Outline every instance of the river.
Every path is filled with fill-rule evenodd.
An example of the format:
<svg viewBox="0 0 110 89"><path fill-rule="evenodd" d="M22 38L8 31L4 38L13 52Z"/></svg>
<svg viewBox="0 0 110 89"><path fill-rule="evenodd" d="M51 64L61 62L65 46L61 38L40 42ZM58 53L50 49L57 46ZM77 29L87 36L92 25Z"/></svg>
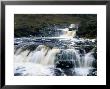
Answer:
<svg viewBox="0 0 110 89"><path fill-rule="evenodd" d="M96 76L97 74L97 59L96 54L96 39L87 39L77 37L76 32L78 30L68 30L70 29L66 27L64 28L57 28L57 33L54 34L59 34L55 37L26 37L14 38L14 75L17 76ZM70 25L70 28L72 28L72 25Z"/></svg>

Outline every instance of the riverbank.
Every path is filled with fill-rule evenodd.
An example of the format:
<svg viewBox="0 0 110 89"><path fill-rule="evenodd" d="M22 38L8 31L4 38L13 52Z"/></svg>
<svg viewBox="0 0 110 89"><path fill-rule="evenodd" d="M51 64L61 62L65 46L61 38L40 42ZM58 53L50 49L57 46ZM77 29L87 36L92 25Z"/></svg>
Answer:
<svg viewBox="0 0 110 89"><path fill-rule="evenodd" d="M77 24L79 25L77 33L76 33L78 37L89 38L96 38L97 36L97 16L94 14L86 14L88 15L84 14L46 14L48 15L41 14L37 15L39 14L30 15L32 14L15 14L14 17L14 37L28 37L32 36L39 37L53 37L56 32L57 32L56 28L64 28L69 27L70 24Z"/></svg>

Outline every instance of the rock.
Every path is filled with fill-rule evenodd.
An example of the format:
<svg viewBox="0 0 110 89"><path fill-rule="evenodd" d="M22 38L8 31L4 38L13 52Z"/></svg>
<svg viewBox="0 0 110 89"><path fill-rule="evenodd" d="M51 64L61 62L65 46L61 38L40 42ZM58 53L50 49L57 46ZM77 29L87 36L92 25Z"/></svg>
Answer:
<svg viewBox="0 0 110 89"><path fill-rule="evenodd" d="M97 76L97 69L91 69L89 72L90 73L86 76Z"/></svg>
<svg viewBox="0 0 110 89"><path fill-rule="evenodd" d="M63 69L65 75L66 74L68 76L72 76L76 73L75 72L73 68L71 69Z"/></svg>
<svg viewBox="0 0 110 89"><path fill-rule="evenodd" d="M62 72L60 68L55 68L54 71L55 76L63 76L64 75L63 70Z"/></svg>
<svg viewBox="0 0 110 89"><path fill-rule="evenodd" d="M21 73L14 73L14 76L21 76L23 74Z"/></svg>
<svg viewBox="0 0 110 89"><path fill-rule="evenodd" d="M65 69L74 68L74 64L73 61L57 61L55 65L56 65L56 69L57 68Z"/></svg>

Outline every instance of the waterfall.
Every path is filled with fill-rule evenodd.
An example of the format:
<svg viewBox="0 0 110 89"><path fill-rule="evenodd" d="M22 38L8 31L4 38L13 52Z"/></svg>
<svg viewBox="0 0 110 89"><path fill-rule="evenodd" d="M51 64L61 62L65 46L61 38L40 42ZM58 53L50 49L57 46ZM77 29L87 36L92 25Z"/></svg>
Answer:
<svg viewBox="0 0 110 89"><path fill-rule="evenodd" d="M92 54L94 52L90 52L86 54L85 53L84 62L84 67L92 67L92 64L95 59L94 58Z"/></svg>
<svg viewBox="0 0 110 89"><path fill-rule="evenodd" d="M63 34L59 36L62 38L72 38L76 36L76 30L72 31L69 31L69 28L65 28L63 29L59 29L62 30Z"/></svg>
<svg viewBox="0 0 110 89"><path fill-rule="evenodd" d="M87 76L90 72L91 69L94 69L93 64L93 63L95 60L94 56L93 55L94 51L92 49L87 52L86 52L85 48L85 44L90 45L95 43L95 42L92 38L91 40L80 38L74 38L76 37L76 33L78 26L77 28L75 24L71 24L67 29L67 27L63 28L58 28L56 29L62 31L62 32L59 37L44 37L40 38L38 37L30 38L32 37L26 38L15 38L15 43L14 60L14 72L16 76L39 76L45 76L64 75L68 75L67 70L71 75L72 76L81 76ZM84 48L83 46L84 45Z"/></svg>
<svg viewBox="0 0 110 89"><path fill-rule="evenodd" d="M19 50L21 50L21 48L17 50L17 51L14 56L15 62L18 62L16 63L21 62L30 62L38 64L47 65L54 65L55 55L60 52L60 49L56 48L54 48L50 49L50 48L43 45L40 45L35 49L36 50L29 53L29 50L21 51L18 55Z"/></svg>
<svg viewBox="0 0 110 89"><path fill-rule="evenodd" d="M73 48L74 49L70 49L62 50L62 53L60 53L61 57L58 59L60 60L64 61L63 60L69 61L67 60L72 61L74 61L74 64L75 68L79 68L77 67L82 68L90 68L91 67L92 69L92 64L95 59L92 54L93 54L93 52L85 53L83 54L85 55L81 55L81 53L79 53L79 51ZM84 49L83 51L85 51Z"/></svg>

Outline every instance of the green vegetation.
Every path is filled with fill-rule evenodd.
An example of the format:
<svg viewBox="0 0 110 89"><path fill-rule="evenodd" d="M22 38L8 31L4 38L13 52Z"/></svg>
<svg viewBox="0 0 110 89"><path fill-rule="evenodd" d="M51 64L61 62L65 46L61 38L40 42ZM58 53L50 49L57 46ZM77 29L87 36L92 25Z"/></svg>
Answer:
<svg viewBox="0 0 110 89"><path fill-rule="evenodd" d="M75 24L79 24L79 30L77 31L77 35L80 37L92 38L96 37L97 31L97 16L94 14L15 14L14 17L14 36L17 37L29 37L30 35L35 36L52 36L53 31L47 27L57 25L67 24L71 24L73 23Z"/></svg>
<svg viewBox="0 0 110 89"><path fill-rule="evenodd" d="M97 36L97 16L95 15L90 16L92 15L86 15L83 19L82 21L81 19L81 21L78 32L77 33L78 36L81 37L92 38L96 38Z"/></svg>

